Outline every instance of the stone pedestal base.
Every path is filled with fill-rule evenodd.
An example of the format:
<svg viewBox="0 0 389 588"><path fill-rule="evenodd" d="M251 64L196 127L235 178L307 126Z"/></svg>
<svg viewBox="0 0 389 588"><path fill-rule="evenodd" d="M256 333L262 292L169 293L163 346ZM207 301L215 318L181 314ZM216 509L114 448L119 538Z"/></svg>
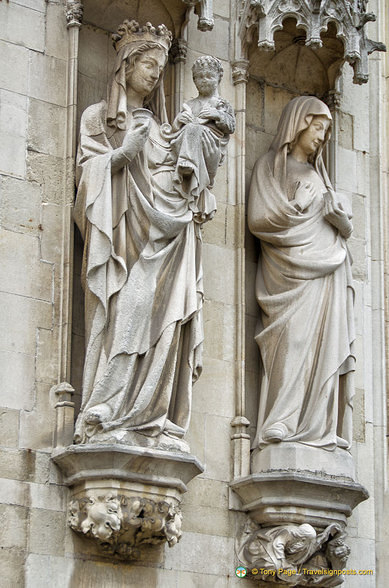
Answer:
<svg viewBox="0 0 389 588"><path fill-rule="evenodd" d="M251 460L251 475L235 479L230 485L241 501L241 509L247 513L248 517L236 540L236 550L239 562L245 566L250 577L265 582L274 582L274 585L309 586L313 584L326 588L332 588L343 583L342 572L345 568L350 550L346 543L345 527L347 519L357 505L368 497L367 491L356 481L352 456L342 448L332 452L295 443L270 444L262 450L254 451Z"/></svg>
<svg viewBox="0 0 389 588"><path fill-rule="evenodd" d="M251 459L251 471L256 473L274 471L310 472L316 475L333 476L346 480L351 480L355 481L355 469L352 456L348 451L338 448L334 451L330 451L297 443L284 442L284 443L271 444L260 450L254 450Z"/></svg>
<svg viewBox="0 0 389 588"><path fill-rule="evenodd" d="M52 458L63 473L64 483L70 487L69 524L73 530L98 542L105 553L128 559L138 558L143 545L168 543L172 547L181 537L181 513L179 507L182 495L187 489L186 484L194 477L203 472L203 467L193 455L132 446L90 444L92 445L74 445L54 452Z"/></svg>
<svg viewBox="0 0 389 588"><path fill-rule="evenodd" d="M304 473L275 471L270 473L254 474L234 481L231 486L241 499L242 508L255 522L266 525L291 523L298 524L308 523L315 527L324 528L333 523L337 523L344 527L347 519L351 514L354 507L369 496L367 492L360 484L331 476L317 475L306 472Z"/></svg>
<svg viewBox="0 0 389 588"><path fill-rule="evenodd" d="M355 506L368 497L368 492L356 481L352 456L347 451L340 449L332 452L295 443L272 444L261 450L254 451L252 456L251 475L234 481L231 486L241 499L242 509L247 512L254 521L260 524L281 524L288 523L297 524L308 523L319 528L324 528L333 523L337 523L344 527Z"/></svg>

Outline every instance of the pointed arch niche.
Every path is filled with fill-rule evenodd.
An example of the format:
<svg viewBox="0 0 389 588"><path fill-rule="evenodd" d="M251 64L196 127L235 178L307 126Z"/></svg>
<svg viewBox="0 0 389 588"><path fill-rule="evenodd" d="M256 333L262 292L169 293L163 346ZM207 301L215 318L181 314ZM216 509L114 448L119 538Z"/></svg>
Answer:
<svg viewBox="0 0 389 588"><path fill-rule="evenodd" d="M333 121L332 138L325 154L327 168L335 190L337 152L341 144L338 128L340 97L338 82L344 62L349 61L354 70L354 84L367 82L367 41L362 31L363 23L373 19L373 15L358 12L358 19L352 19L346 9L334 16L332 2L307 2L303 0L283 0L277 3L270 0L253 0L243 3L240 18L240 33L242 56L248 65L245 118L245 170L246 204L252 170L257 159L267 152L276 133L278 122L284 107L293 97L307 95L315 96L327 103L332 113ZM270 444L261 451L254 451L251 458L247 441L237 459L241 464L240 473L231 483L232 492L240 498L237 502L231 499L231 508L245 512L244 523L237 536L240 565L262 564L261 555L254 563L250 550L260 549L258 542L267 550L268 542L262 533L276 533L287 530L287 525L310 525L312 534L335 528L343 533L354 508L368 497L367 491L356 479L352 455L343 452L330 454L319 448L307 448L302 444ZM254 337L261 319L259 307L255 297L255 285L260 244L245 228L245 394L240 405L247 409L239 416L246 426L251 442L255 436L262 375L260 354ZM326 565L331 570L340 564L328 561ZM375 49L384 50L377 43Z"/></svg>

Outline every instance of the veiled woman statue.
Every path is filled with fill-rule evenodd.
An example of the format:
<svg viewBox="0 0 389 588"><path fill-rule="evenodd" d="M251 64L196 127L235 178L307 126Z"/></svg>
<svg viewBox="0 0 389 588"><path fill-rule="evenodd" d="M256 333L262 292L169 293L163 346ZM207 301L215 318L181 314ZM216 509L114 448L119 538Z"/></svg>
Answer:
<svg viewBox="0 0 389 588"><path fill-rule="evenodd" d="M263 364L257 431L253 446L261 448L275 442L296 442L329 450L339 447L349 449L351 442L351 429L354 361L352 346L354 338L353 315L353 294L350 261L346 240L352 232L351 215L346 198L334 192L322 161L322 150L330 135L331 115L326 105L315 97L298 97L289 102L281 115L276 136L268 152L257 162L252 177L248 211L249 229L262 243L256 281L256 296L261 309L261 320L256 336Z"/></svg>
<svg viewBox="0 0 389 588"><path fill-rule="evenodd" d="M117 442L188 450L182 440L189 423L192 384L200 374L203 333L201 312L203 297L200 230L184 197L173 188L174 159L170 145L160 135L160 125L167 121L162 80L172 36L164 25L140 27L135 21L124 21L115 37L117 58L109 100L90 106L82 115L78 159L78 190L75 208L75 219L84 239L83 279L85 292L86 345L81 412L76 423L75 442ZM217 142L209 140L204 147L209 164L217 169L219 153Z"/></svg>

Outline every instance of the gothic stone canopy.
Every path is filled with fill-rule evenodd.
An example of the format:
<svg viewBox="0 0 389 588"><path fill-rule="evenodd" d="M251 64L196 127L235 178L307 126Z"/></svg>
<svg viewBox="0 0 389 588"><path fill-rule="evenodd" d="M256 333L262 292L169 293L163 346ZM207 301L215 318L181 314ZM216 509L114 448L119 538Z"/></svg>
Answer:
<svg viewBox="0 0 389 588"><path fill-rule="evenodd" d="M362 84L368 82L368 55L374 51L386 51L385 44L367 39L364 28L367 22L375 20L375 15L366 11L367 0L243 0L242 4L240 34L243 44L247 46L253 43L256 33L258 34L258 48L267 51L273 51L275 47L274 33L282 29L285 19L292 18L296 20L296 26L306 32L305 45L313 49L320 49L323 44L321 34L327 31L331 22L336 28L336 35L343 43L343 59L351 64L354 70L354 83Z"/></svg>
<svg viewBox="0 0 389 588"><path fill-rule="evenodd" d="M180 26L185 19L185 12L193 8L198 18L198 29L205 32L213 29L214 23L212 0L173 0L169 6L169 10L165 7L163 3L153 2L150 0L146 3L138 3L138 6L132 11L132 16L140 21L147 21L152 13L154 22L158 20L165 22L169 29L178 34ZM114 8L111 5L111 0L101 0L97 3L92 0L66 0L66 16L68 23L68 27L76 26L80 26L83 20L85 9L85 19L91 24L98 26L104 25L104 27L115 29L115 23L128 17L128 2L116 1Z"/></svg>

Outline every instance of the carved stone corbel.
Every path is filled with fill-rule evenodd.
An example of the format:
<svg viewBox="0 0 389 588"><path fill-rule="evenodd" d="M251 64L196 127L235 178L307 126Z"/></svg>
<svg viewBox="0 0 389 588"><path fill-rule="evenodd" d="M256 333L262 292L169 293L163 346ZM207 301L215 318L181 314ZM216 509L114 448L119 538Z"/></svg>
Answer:
<svg viewBox="0 0 389 588"><path fill-rule="evenodd" d="M213 0L181 0L189 7L195 7L195 12L198 16L198 29L203 32L212 30L214 26L213 9Z"/></svg>
<svg viewBox="0 0 389 588"><path fill-rule="evenodd" d="M259 581L286 584L290 586L319 586L328 588L343 584L342 571L345 569L350 549L345 542L346 536L341 525L335 524L330 524L324 528L315 528L309 524L286 524L262 527L248 518L236 541L236 552L239 562L245 566L248 572L248 576Z"/></svg>
<svg viewBox="0 0 389 588"><path fill-rule="evenodd" d="M120 491L111 491L102 495L92 490L88 492L82 492L70 501L68 522L72 530L96 541L105 553L121 558L130 560L139 558L142 546L168 543L170 548L179 541L182 534L181 530L182 518L180 509L171 502L164 500L153 500L140 495L129 495Z"/></svg>
<svg viewBox="0 0 389 588"><path fill-rule="evenodd" d="M159 545L163 547L166 542L171 548L180 540L182 515L179 508L183 493L187 490L186 484L197 475L203 472L204 468L193 455L146 448L104 444L93 444L89 445L72 445L54 450L52 458L62 472L63 482L71 490L68 508L68 523L72 530L97 544L100 551L112 557L131 560L139 558L143 549L151 545Z"/></svg>
<svg viewBox="0 0 389 588"><path fill-rule="evenodd" d="M187 56L187 43L186 39L180 38L173 38L172 45L170 51L170 55L171 59L174 64L181 63L185 63Z"/></svg>
<svg viewBox="0 0 389 588"><path fill-rule="evenodd" d="M247 83L249 77L248 73L249 61L246 59L242 59L236 60L232 63L232 74L233 84L236 85L240 83Z"/></svg>
<svg viewBox="0 0 389 588"><path fill-rule="evenodd" d="M68 28L73 27L81 27L82 23L83 15L83 3L79 0L67 0L66 5L66 12L67 26Z"/></svg>

